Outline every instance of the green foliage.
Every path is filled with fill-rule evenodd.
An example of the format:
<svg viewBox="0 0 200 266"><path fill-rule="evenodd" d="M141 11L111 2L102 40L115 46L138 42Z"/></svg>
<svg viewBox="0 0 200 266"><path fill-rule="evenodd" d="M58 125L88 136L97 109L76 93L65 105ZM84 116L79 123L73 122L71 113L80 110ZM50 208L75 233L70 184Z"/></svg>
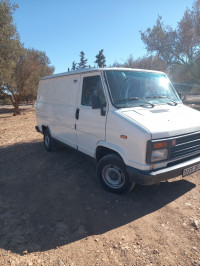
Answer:
<svg viewBox="0 0 200 266"><path fill-rule="evenodd" d="M9 80L11 73L12 73L15 62L19 56L21 52L22 46L20 42L19 36L16 30L16 28L13 21L13 16L12 18L13 13L17 7L16 5L10 3L10 1L5 1L1 0L0 3L0 84L1 84L7 80Z"/></svg>
<svg viewBox="0 0 200 266"><path fill-rule="evenodd" d="M29 96L29 98L35 99L36 98L38 83L40 78L44 76L52 74L54 70L54 67L50 66L50 62L48 58L45 53L34 49L23 49L23 51L16 62L12 72L9 79L3 85L1 90L3 94L9 98L15 108L15 112L19 114L19 104L22 98Z"/></svg>
<svg viewBox="0 0 200 266"><path fill-rule="evenodd" d="M106 66L106 61L105 57L103 53L104 50L102 48L96 56L96 59L94 63L96 63L99 68L107 67Z"/></svg>
<svg viewBox="0 0 200 266"><path fill-rule="evenodd" d="M20 41L20 39L13 21L13 13L17 7L8 0L1 0L0 3L0 71L0 94L4 99L9 99L12 103L15 109L15 113L19 113L19 104L22 98L28 97L34 99L36 98L36 94L39 80L42 76L48 75L53 73L54 69L50 64L49 59L44 52L39 51L32 49L25 49Z"/></svg>
<svg viewBox="0 0 200 266"><path fill-rule="evenodd" d="M141 38L144 43L145 43L147 51L155 54L161 58L163 60L169 65L180 63L185 63L185 55L182 55L182 51L181 51L177 33L177 31L172 29L170 26L165 26L163 22L162 21L162 17L158 16L156 23L156 24L152 29L148 28L145 32L141 32Z"/></svg>
<svg viewBox="0 0 200 266"><path fill-rule="evenodd" d="M74 71L77 69L77 63L75 63L75 61L72 62L72 66L71 70Z"/></svg>
<svg viewBox="0 0 200 266"><path fill-rule="evenodd" d="M168 66L170 73L174 80L181 82L186 81L194 81L200 83L200 0L194 2L191 10L187 8L176 29L173 29L169 26L165 26L162 20L162 17L158 16L156 23L153 28L149 28L144 32L141 31L141 38L145 45L148 52L158 56L161 60L165 62Z"/></svg>
<svg viewBox="0 0 200 266"><path fill-rule="evenodd" d="M80 53L80 61L78 65L78 69L88 68L87 67L87 61L89 61L85 58L85 54L82 50Z"/></svg>
<svg viewBox="0 0 200 266"><path fill-rule="evenodd" d="M113 64L113 67L120 67L131 68L144 69L155 70L160 71L167 72L168 68L168 65L158 56L145 56L141 58L134 59L132 55L130 55L127 60L125 60L123 64L118 64L120 63L116 62Z"/></svg>

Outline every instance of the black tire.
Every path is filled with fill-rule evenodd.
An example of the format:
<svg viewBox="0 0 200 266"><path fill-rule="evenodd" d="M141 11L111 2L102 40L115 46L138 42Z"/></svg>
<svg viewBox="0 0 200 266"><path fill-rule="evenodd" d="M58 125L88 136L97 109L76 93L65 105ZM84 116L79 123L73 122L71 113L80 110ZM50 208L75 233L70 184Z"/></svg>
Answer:
<svg viewBox="0 0 200 266"><path fill-rule="evenodd" d="M48 128L46 128L43 133L44 137L43 135L43 141L45 149L49 152L52 152L53 150L54 145L53 140L51 136L50 132Z"/></svg>
<svg viewBox="0 0 200 266"><path fill-rule="evenodd" d="M97 177L104 188L109 191L114 193L123 194L127 193L131 191L135 184L131 182L124 163L122 159L118 156L115 154L109 154L104 157L98 162L97 167Z"/></svg>

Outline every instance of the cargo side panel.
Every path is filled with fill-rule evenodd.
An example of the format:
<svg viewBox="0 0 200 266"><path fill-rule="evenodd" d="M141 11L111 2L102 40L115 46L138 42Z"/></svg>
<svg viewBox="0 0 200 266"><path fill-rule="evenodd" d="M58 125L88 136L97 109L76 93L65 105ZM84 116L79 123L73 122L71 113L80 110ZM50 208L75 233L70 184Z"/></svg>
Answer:
<svg viewBox="0 0 200 266"><path fill-rule="evenodd" d="M38 93L38 97L37 101L36 112L37 120L39 128L43 125L48 126L50 130L52 137L60 141L73 147L76 147L75 117L75 113L77 104L77 100L79 87L79 75L74 75L70 76L66 76L48 79L42 80L40 82Z"/></svg>

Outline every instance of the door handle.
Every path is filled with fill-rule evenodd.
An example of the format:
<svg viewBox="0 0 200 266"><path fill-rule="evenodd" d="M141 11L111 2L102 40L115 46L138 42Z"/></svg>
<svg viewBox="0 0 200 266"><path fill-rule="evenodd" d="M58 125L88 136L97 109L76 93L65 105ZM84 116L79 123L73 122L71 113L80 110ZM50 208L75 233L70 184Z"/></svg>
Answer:
<svg viewBox="0 0 200 266"><path fill-rule="evenodd" d="M78 121L79 118L79 113L80 109L78 108L76 110L75 117Z"/></svg>

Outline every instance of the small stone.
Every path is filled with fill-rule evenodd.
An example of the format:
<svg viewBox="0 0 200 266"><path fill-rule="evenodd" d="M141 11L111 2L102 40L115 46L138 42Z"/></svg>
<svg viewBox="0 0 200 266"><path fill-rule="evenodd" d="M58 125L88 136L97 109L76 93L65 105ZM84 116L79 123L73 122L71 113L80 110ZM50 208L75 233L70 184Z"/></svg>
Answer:
<svg viewBox="0 0 200 266"><path fill-rule="evenodd" d="M62 260L60 259L58 259L58 266L64 266L64 264Z"/></svg>
<svg viewBox="0 0 200 266"><path fill-rule="evenodd" d="M191 197L195 200L197 200L199 198L196 196Z"/></svg>
<svg viewBox="0 0 200 266"><path fill-rule="evenodd" d="M29 251L25 250L21 253L23 253L23 255L28 254L28 252Z"/></svg>
<svg viewBox="0 0 200 266"><path fill-rule="evenodd" d="M100 240L96 238L95 241L98 242Z"/></svg>
<svg viewBox="0 0 200 266"><path fill-rule="evenodd" d="M192 247L192 249L196 251L198 249L196 247Z"/></svg>
<svg viewBox="0 0 200 266"><path fill-rule="evenodd" d="M195 220L190 224L194 227L194 228L198 230L199 228L199 222Z"/></svg>
<svg viewBox="0 0 200 266"><path fill-rule="evenodd" d="M154 249L153 252L153 254L158 254L159 253L157 249Z"/></svg>

